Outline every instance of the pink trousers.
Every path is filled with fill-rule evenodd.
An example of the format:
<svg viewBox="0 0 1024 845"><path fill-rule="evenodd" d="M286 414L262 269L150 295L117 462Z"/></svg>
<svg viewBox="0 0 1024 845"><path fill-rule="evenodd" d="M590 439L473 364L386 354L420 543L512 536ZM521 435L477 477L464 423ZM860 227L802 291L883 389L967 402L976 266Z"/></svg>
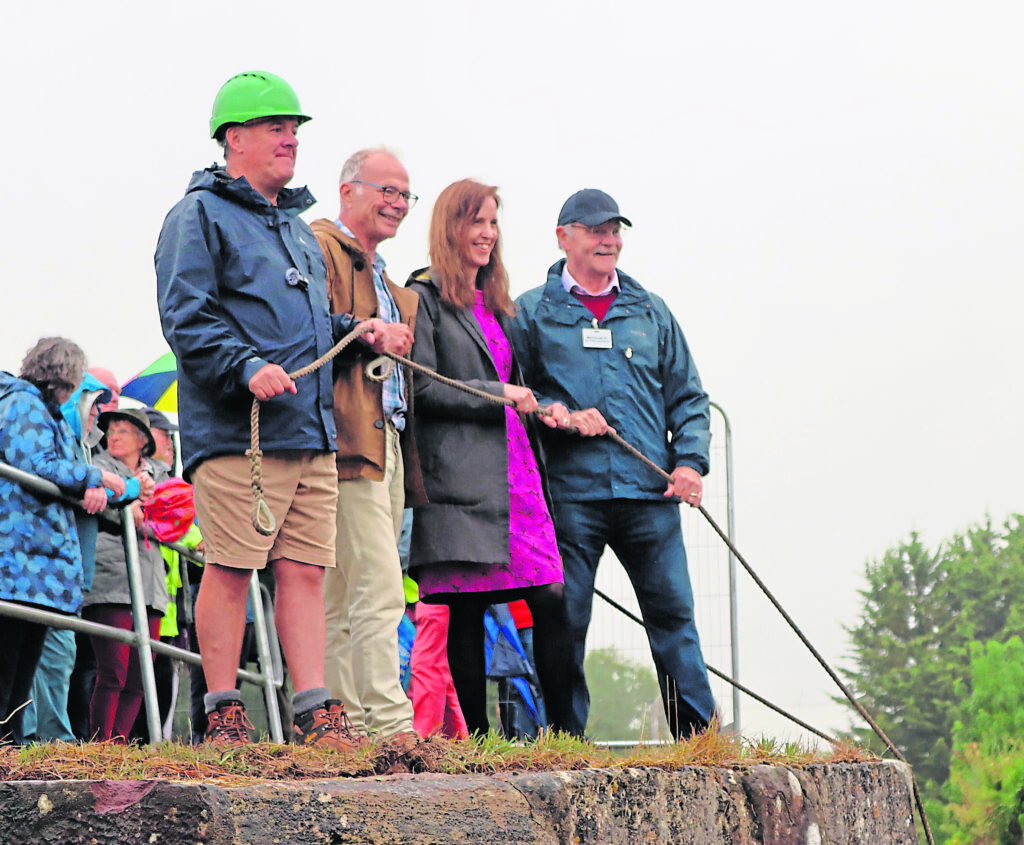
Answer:
<svg viewBox="0 0 1024 845"><path fill-rule="evenodd" d="M464 738L468 736L467 726L460 707L449 667L447 653L448 620L449 611L446 605L433 605L419 602L410 609L409 614L417 629L410 660L411 683L410 690L414 713L414 729L422 738L437 733L452 738Z"/></svg>

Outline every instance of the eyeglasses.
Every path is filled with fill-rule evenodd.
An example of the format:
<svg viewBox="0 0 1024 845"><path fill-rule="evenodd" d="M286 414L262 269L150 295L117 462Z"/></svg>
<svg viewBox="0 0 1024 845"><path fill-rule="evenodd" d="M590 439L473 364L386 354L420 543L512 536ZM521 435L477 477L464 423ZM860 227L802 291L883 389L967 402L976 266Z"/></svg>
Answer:
<svg viewBox="0 0 1024 845"><path fill-rule="evenodd" d="M597 237L604 237L610 235L613 237L621 237L623 231L619 222L609 222L600 225L592 226L585 225L581 223L573 223L567 224L571 227L582 229L586 231L591 235Z"/></svg>
<svg viewBox="0 0 1024 845"><path fill-rule="evenodd" d="M402 191L390 186L384 186L359 180L350 180L352 183L366 185L377 189L381 191L384 199L388 204L394 204L400 196L405 200L409 210L413 207L418 199L418 196L407 191Z"/></svg>

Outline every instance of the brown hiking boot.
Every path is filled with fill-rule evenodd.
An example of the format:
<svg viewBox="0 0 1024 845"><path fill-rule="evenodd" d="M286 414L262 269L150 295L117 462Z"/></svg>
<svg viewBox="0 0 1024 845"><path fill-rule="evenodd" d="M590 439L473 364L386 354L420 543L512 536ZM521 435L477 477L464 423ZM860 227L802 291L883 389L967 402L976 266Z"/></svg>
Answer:
<svg viewBox="0 0 1024 845"><path fill-rule="evenodd" d="M253 727L246 715L244 704L239 700L232 700L223 703L214 711L208 715L208 726L205 736L206 742L226 745L232 747L243 747L252 744L251 732Z"/></svg>
<svg viewBox="0 0 1024 845"><path fill-rule="evenodd" d="M357 735L340 700L330 699L322 706L295 715L293 743L328 748L338 751L353 750L361 745L362 741Z"/></svg>

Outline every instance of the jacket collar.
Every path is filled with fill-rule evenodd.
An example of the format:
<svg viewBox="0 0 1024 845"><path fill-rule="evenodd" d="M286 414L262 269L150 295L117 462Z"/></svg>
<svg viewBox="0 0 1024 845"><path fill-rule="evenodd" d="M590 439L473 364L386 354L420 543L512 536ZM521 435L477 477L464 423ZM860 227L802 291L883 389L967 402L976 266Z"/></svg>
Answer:
<svg viewBox="0 0 1024 845"><path fill-rule="evenodd" d="M311 192L304 186L297 188L282 188L278 195L276 206L255 190L244 176L235 178L229 175L223 165L214 164L204 170L193 173L186 193L205 190L227 198L241 205L266 210L275 208L289 216L295 216L312 206L316 201Z"/></svg>
<svg viewBox="0 0 1024 845"><path fill-rule="evenodd" d="M582 321L590 322L592 315L588 308L574 296L565 290L562 281L562 272L566 262L563 257L549 268L543 295L544 300L552 306L551 318L561 324L574 325ZM619 270L618 275L620 286L619 292L606 317L613 316L618 308L638 305L650 302L649 294L631 277Z"/></svg>
<svg viewBox="0 0 1024 845"><path fill-rule="evenodd" d="M463 308L453 309L456 320L469 334L485 353L497 372L485 337L480 326L471 309ZM428 267L412 272L409 282L416 281L431 286L436 292L437 299L441 303L441 289L433 274L432 269ZM505 316L498 313L497 318L503 330L507 330L506 320ZM442 303L442 307L449 307Z"/></svg>
<svg viewBox="0 0 1024 845"><path fill-rule="evenodd" d="M367 255L359 241L339 228L335 221L325 218L321 218L313 222L311 227L317 235L329 237L336 241L339 245L350 257L355 272L361 272L367 268L372 268L374 262Z"/></svg>

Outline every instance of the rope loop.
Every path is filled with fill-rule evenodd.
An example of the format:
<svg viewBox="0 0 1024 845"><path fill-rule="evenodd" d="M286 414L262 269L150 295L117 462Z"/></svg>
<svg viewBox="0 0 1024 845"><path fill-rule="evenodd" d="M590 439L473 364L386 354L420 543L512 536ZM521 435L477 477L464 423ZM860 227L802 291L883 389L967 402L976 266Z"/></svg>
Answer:
<svg viewBox="0 0 1024 845"><path fill-rule="evenodd" d="M251 517L252 523L256 531L264 536L272 536L276 530L276 520L262 495L258 498L254 499L251 511Z"/></svg>
<svg viewBox="0 0 1024 845"><path fill-rule="evenodd" d="M381 355L364 365L364 372L365 376L370 382L381 383L385 382L390 378L394 371L395 365L394 361L386 355Z"/></svg>

